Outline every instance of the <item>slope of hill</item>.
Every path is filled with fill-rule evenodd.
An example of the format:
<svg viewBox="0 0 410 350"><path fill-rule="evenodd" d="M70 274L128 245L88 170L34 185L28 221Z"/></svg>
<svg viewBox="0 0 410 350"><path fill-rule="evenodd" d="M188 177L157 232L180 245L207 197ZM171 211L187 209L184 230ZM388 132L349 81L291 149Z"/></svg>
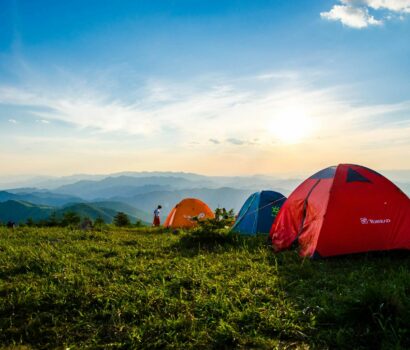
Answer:
<svg viewBox="0 0 410 350"><path fill-rule="evenodd" d="M61 208L34 204L28 202L13 200L9 200L0 203L0 222L6 223L8 221L13 221L17 223L24 223L30 218L36 222L37 221L48 219L51 214L55 214L57 218L62 218L66 212L73 212L77 214L82 218L87 217L93 220L100 217L107 223L111 223L118 211L122 211L126 213L132 222L140 221L145 225L151 218L145 213L126 204L114 202L103 202L94 204L84 203L76 203L67 205ZM137 216L141 213L141 217Z"/></svg>
<svg viewBox="0 0 410 350"><path fill-rule="evenodd" d="M61 217L67 212L74 212L83 217L87 217L93 220L100 217L107 223L111 223L118 211L123 211L118 208L125 206L117 205L118 210L110 207L101 206L88 203L75 203L77 204L68 205L63 208L56 211L57 217ZM135 216L135 212L133 215L130 211L126 213L132 223L139 221L144 224L148 224L143 219ZM106 201L106 206L110 206L110 203ZM128 208L129 206L124 205Z"/></svg>
<svg viewBox="0 0 410 350"><path fill-rule="evenodd" d="M77 214L82 217L87 217L93 220L100 217L107 223L111 223L113 218L117 212L110 209L106 209L95 207L87 203L78 203L74 204L68 205L56 211L57 217L62 218L65 213L69 212L73 212Z"/></svg>
<svg viewBox="0 0 410 350"><path fill-rule="evenodd" d="M11 200L20 200L20 199L19 195L15 194L5 191L0 191L0 202L5 202Z"/></svg>
<svg viewBox="0 0 410 350"><path fill-rule="evenodd" d="M44 206L38 205L22 201L8 200L8 201L0 203L0 221L4 223L8 221L12 221L18 223L22 223L27 221L27 219L31 218L36 221L41 220L48 218L50 214L54 211L54 207Z"/></svg>
<svg viewBox="0 0 410 350"><path fill-rule="evenodd" d="M131 205L126 203L113 201L101 201L99 202L94 202L88 203L91 205L95 207L103 209L105 208L113 210L117 212L123 212L129 216L138 218L139 219L146 222L151 222L152 218L151 214L148 213L139 209L138 209Z"/></svg>
<svg viewBox="0 0 410 350"><path fill-rule="evenodd" d="M10 200L22 201L29 202L33 204L53 206L62 206L68 203L79 202L85 201L79 197L55 193L48 191L41 191L35 190L30 192L26 191L10 190L12 191L0 191L0 202L4 202Z"/></svg>

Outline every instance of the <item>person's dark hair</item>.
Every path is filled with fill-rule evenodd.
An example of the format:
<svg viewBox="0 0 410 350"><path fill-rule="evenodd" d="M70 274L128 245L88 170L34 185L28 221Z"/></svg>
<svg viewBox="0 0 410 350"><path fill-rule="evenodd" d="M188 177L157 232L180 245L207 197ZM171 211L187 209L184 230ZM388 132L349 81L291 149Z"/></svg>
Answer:
<svg viewBox="0 0 410 350"><path fill-rule="evenodd" d="M158 205L158 209L162 209L162 206L160 205Z"/></svg>

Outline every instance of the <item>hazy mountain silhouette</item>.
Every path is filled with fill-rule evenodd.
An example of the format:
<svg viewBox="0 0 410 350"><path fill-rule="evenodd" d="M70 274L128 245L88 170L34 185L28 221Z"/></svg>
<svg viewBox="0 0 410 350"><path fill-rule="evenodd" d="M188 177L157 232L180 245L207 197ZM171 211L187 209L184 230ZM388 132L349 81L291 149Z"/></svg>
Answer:
<svg viewBox="0 0 410 350"><path fill-rule="evenodd" d="M286 196L301 183L303 179L281 179L266 175L244 176L207 176L190 173L178 172L122 172L109 175L76 175L57 178L37 177L33 179L26 179L12 190L0 191L0 202L14 201L21 204L13 204L13 208L19 213L33 213L40 217L46 215L48 210L65 210L68 205L74 210L94 218L101 209L106 220L111 220L114 211L122 211L131 216L150 222L153 209L160 203L163 207L162 216L166 216L173 206L185 197L194 197L203 200L213 209L219 207L232 208L237 212L250 194L256 191L268 189L278 191ZM410 171L386 171L386 176L400 179L397 184L405 193L410 194L410 188ZM16 214L16 218L27 217L27 215ZM30 187L37 183L40 188Z"/></svg>
<svg viewBox="0 0 410 350"><path fill-rule="evenodd" d="M74 203L60 208L35 204L23 201L15 200L9 200L4 202L0 202L0 222L6 223L8 221L13 221L17 223L24 223L30 218L36 222L47 219L50 215L55 214L57 218L62 218L65 212L74 212L83 218L87 217L93 220L100 217L107 223L111 223L118 211L123 211L129 216L130 220L134 223L138 220L145 224L151 219L150 215L127 204L114 202L88 203Z"/></svg>
<svg viewBox="0 0 410 350"><path fill-rule="evenodd" d="M53 207L38 205L22 201L8 200L0 203L0 221L4 223L11 221L18 223L23 223L27 221L27 219L31 218L35 221L43 220L48 218L54 210Z"/></svg>
<svg viewBox="0 0 410 350"><path fill-rule="evenodd" d="M29 202L35 204L41 205L58 206L62 206L68 203L79 202L85 201L84 199L76 196L64 195L52 192L46 191L39 191L33 188L31 193L27 191L31 190L26 188L22 191L17 190L5 191L0 191L0 202L4 202L8 200L12 200Z"/></svg>
<svg viewBox="0 0 410 350"><path fill-rule="evenodd" d="M159 204L163 206L162 215L164 218L174 206L183 199L191 197L200 199L207 203L213 210L219 207L224 207L228 209L232 208L237 212L250 194L254 192L253 190L242 190L230 188L224 188L212 189L200 188L198 189L189 189L170 191L159 191L151 192L125 197L113 197L112 200L127 203L146 211L153 209Z"/></svg>

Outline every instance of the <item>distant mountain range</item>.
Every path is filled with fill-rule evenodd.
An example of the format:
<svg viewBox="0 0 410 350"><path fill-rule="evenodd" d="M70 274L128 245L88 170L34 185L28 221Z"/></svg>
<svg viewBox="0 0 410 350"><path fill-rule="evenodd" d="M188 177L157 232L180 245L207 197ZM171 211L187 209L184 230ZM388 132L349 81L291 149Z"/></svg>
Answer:
<svg viewBox="0 0 410 350"><path fill-rule="evenodd" d="M31 218L35 221L38 221L46 219L50 216L53 211L52 207L40 205L33 204L28 202L12 200L8 200L0 203L0 222L7 223L5 222L12 221L18 223L23 223L27 221L27 219Z"/></svg>
<svg viewBox="0 0 410 350"><path fill-rule="evenodd" d="M242 176L208 176L191 173L181 172L119 172L105 175L97 174L92 175L88 174L79 174L68 176L57 177L45 176L23 176L15 177L0 176L0 189L6 190L12 188L29 188L53 190L66 185L70 185L83 180L96 181L103 180L109 178L123 177L144 178L156 178L160 177L177 178L181 178L195 183L202 183L202 187L212 188L225 187L230 187L242 189L259 187L262 184L271 186L272 184L278 187L293 190L295 181L299 183L305 178L312 174L308 173L302 174L290 177L281 177L266 175ZM399 185L410 186L410 169L398 170L383 170L375 169Z"/></svg>
<svg viewBox="0 0 410 350"><path fill-rule="evenodd" d="M0 191L0 202L4 202L9 200L30 202L30 203L42 205L55 206L57 207L65 205L69 203L77 203L85 200L76 196L64 195L47 191L39 191L36 189L27 189L22 190L17 189L5 191Z"/></svg>
<svg viewBox="0 0 410 350"><path fill-rule="evenodd" d="M194 197L203 200L213 209L219 207L232 208L237 212L251 193L265 189L275 190L287 196L297 185L301 183L303 179L281 179L269 176L260 175L245 177L218 177L179 172L124 172L108 175L79 175L57 178L38 177L30 179L26 178L8 182L11 186L0 192L0 221L12 220L18 222L26 221L29 217L40 220L46 218L54 212L60 215L67 211L73 211L93 219L100 216L107 222L111 222L115 214L119 211L125 212L133 221L139 219L145 222L151 222L153 209L159 204L163 206L162 217L164 218L176 203L187 197ZM410 172L401 171L396 174L401 179L396 184L409 195L410 191Z"/></svg>
<svg viewBox="0 0 410 350"><path fill-rule="evenodd" d="M190 173L178 172L122 172L106 175L77 175L61 177L35 177L29 178L25 177L12 179L8 178L0 177L0 188L5 190L10 189L29 188L64 191L66 185L70 185L78 183L88 184L92 183L95 184L100 181L104 184L110 183L113 179L118 178L129 181L132 186L155 185L173 186L173 189L191 188L198 187L210 188L229 187L241 189L248 189L274 185L279 186L284 183L286 189L290 183L290 189L293 189L293 184L301 179L282 179L271 176L260 175L250 176L207 176ZM131 178L139 181L132 182Z"/></svg>
<svg viewBox="0 0 410 350"><path fill-rule="evenodd" d="M57 218L61 219L67 211L77 213L80 217L84 218L86 217L94 220L99 217L103 219L107 223L111 223L119 210L126 213L132 222L140 221L144 224L148 224L148 221L151 219L149 215L130 206L123 203L112 202L92 203L78 203L69 205L59 208L44 205L40 205L18 200L9 200L4 202L0 202L0 222L7 223L5 222L11 221L18 223L25 223L29 218L36 222L47 219L53 214L55 214Z"/></svg>
<svg viewBox="0 0 410 350"><path fill-rule="evenodd" d="M207 188L197 189L195 188L191 189L168 191L157 191L128 196L110 198L113 200L130 204L139 208L154 208L159 204L164 208L162 209L163 216L164 218L174 206L184 198L198 198L207 203L212 209L223 208L234 209L237 213L250 194L257 190L242 190L230 188L206 189Z"/></svg>

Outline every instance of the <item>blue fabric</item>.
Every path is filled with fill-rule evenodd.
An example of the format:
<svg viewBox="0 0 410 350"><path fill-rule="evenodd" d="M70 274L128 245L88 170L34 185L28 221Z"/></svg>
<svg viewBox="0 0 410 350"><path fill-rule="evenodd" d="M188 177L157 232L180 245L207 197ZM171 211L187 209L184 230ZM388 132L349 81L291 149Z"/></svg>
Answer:
<svg viewBox="0 0 410 350"><path fill-rule="evenodd" d="M233 226L232 230L239 233L245 234L256 231L259 202L259 193L254 193L248 198L242 207L239 213L236 221L234 226Z"/></svg>
<svg viewBox="0 0 410 350"><path fill-rule="evenodd" d="M273 207L281 207L286 199L282 194L272 191L261 191L251 195L246 201L239 212L238 217L231 231L237 232L242 234L255 235L258 233L269 233L276 215L273 214Z"/></svg>

